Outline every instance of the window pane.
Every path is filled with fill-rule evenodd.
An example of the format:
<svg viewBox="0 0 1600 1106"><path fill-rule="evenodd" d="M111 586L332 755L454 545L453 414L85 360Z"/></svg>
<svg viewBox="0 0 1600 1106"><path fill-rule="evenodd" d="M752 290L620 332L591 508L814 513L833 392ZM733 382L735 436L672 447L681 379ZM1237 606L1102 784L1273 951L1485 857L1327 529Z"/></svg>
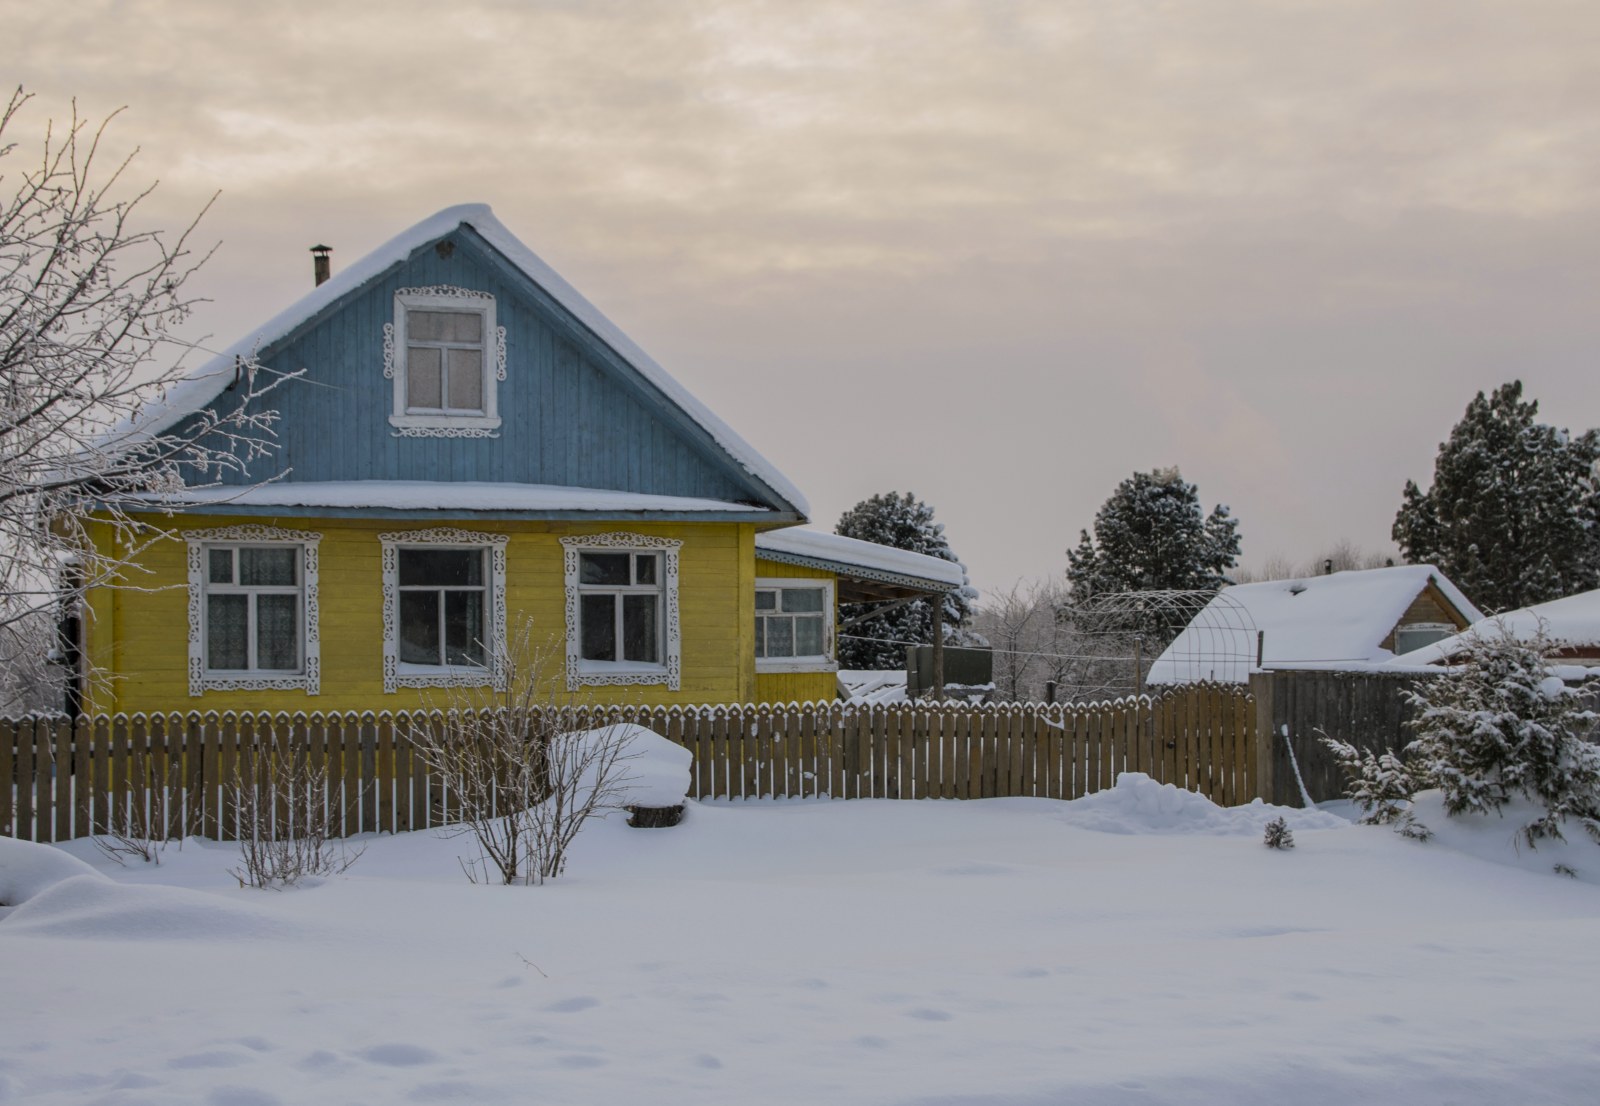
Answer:
<svg viewBox="0 0 1600 1106"><path fill-rule="evenodd" d="M482 353L478 350L451 349L446 351L448 370L448 405L450 409L481 411L483 406Z"/></svg>
<svg viewBox="0 0 1600 1106"><path fill-rule="evenodd" d="M624 611L624 660L650 663L659 663L658 625L658 597L654 595L627 595L623 597Z"/></svg>
<svg viewBox="0 0 1600 1106"><path fill-rule="evenodd" d="M439 593L432 591L402 592L400 596L400 660L404 663L438 665L440 661L439 620Z"/></svg>
<svg viewBox="0 0 1600 1106"><path fill-rule="evenodd" d="M257 611L257 665L259 669L282 670L295 670L299 668L298 627L298 611L301 598L297 595L265 594L256 596Z"/></svg>
<svg viewBox="0 0 1600 1106"><path fill-rule="evenodd" d="M635 555L635 583L643 585L654 585L657 581L657 556L653 554Z"/></svg>
<svg viewBox="0 0 1600 1106"><path fill-rule="evenodd" d="M441 341L449 320L449 313L415 310L407 310L405 318L408 339L418 341Z"/></svg>
<svg viewBox="0 0 1600 1106"><path fill-rule="evenodd" d="M765 647L765 627L766 619L758 617L755 624L755 657L762 658L766 656Z"/></svg>
<svg viewBox="0 0 1600 1106"><path fill-rule="evenodd" d="M410 347L407 353L407 408L442 409L441 370L441 351L437 349Z"/></svg>
<svg viewBox="0 0 1600 1106"><path fill-rule="evenodd" d="M452 312L444 314L447 324L445 329L446 341L458 343L476 343L481 344L483 335L483 316L477 312Z"/></svg>
<svg viewBox="0 0 1600 1106"><path fill-rule="evenodd" d="M819 612L823 610L823 588L800 588L798 589L786 589L782 592L783 602L782 609L786 612L798 612L802 613Z"/></svg>
<svg viewBox="0 0 1600 1106"><path fill-rule="evenodd" d="M453 665L466 664L483 666L485 662L483 619L484 592L480 591L449 591L444 593L446 663Z"/></svg>
<svg viewBox="0 0 1600 1106"><path fill-rule="evenodd" d="M208 551L209 569L208 579L212 583L233 584L233 550L229 548L213 548Z"/></svg>
<svg viewBox="0 0 1600 1106"><path fill-rule="evenodd" d="M251 586L294 586L298 581L296 564L301 555L301 550L291 547L258 547L239 549L239 572L241 584Z"/></svg>
<svg viewBox="0 0 1600 1106"><path fill-rule="evenodd" d="M483 330L483 316L478 312L423 310L407 310L406 316L407 341L426 342L481 343Z"/></svg>
<svg viewBox="0 0 1600 1106"><path fill-rule="evenodd" d="M611 661L616 659L615 610L615 597L611 595L585 595L581 597L580 614L581 655L583 659Z"/></svg>
<svg viewBox="0 0 1600 1106"><path fill-rule="evenodd" d="M792 628L793 620L785 618L768 618L767 623L767 657L789 657L795 655Z"/></svg>
<svg viewBox="0 0 1600 1106"><path fill-rule="evenodd" d="M777 593L773 591L757 591L755 604L757 611L775 611L777 607Z"/></svg>
<svg viewBox="0 0 1600 1106"><path fill-rule="evenodd" d="M629 555L624 553L614 554L596 554L586 553L580 555L580 583L595 585L627 585L629 581Z"/></svg>
<svg viewBox="0 0 1600 1106"><path fill-rule="evenodd" d="M209 595L207 599L207 668L214 670L242 670L248 667L247 638L248 595Z"/></svg>
<svg viewBox="0 0 1600 1106"><path fill-rule="evenodd" d="M794 630L794 647L796 656L817 656L823 654L823 619L819 616L812 617L800 617L793 620Z"/></svg>
<svg viewBox="0 0 1600 1106"><path fill-rule="evenodd" d="M398 549L398 577L400 585L444 587L449 586L481 586L483 582L483 554L480 549L418 548Z"/></svg>

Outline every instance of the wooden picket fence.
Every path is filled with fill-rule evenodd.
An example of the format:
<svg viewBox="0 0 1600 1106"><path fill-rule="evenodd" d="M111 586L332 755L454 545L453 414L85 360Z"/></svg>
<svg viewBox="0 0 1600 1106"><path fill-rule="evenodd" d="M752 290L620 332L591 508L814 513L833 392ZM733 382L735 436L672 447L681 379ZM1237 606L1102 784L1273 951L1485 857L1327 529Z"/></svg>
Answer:
<svg viewBox="0 0 1600 1106"><path fill-rule="evenodd" d="M1251 696L1234 685L1188 685L1165 693L1098 704L905 705L859 706L840 703L690 707L581 708L564 712L563 726L578 729L626 720L646 726L695 752L691 795L698 798L803 798L956 799L1025 796L1071 799L1110 787L1121 771L1141 772L1232 806L1257 796L1256 714ZM316 801L342 836L421 829L454 821L452 798L441 780L429 775L409 736L417 727L442 725L445 716L434 714L169 714L0 720L0 833L50 843L98 833L131 810L155 821L167 832L231 840L240 830L231 795L268 758L296 758L326 783Z"/></svg>

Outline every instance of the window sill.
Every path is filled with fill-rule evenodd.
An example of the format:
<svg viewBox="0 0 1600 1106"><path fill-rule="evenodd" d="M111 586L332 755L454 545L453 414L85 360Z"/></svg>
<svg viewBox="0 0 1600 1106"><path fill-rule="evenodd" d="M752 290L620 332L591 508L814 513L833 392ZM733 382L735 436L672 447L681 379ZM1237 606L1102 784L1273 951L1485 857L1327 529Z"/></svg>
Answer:
<svg viewBox="0 0 1600 1106"><path fill-rule="evenodd" d="M667 685L672 680L667 666L625 662L581 661L576 670L576 682L581 685L631 684L652 685L656 684Z"/></svg>
<svg viewBox="0 0 1600 1106"><path fill-rule="evenodd" d="M801 673L806 672L829 673L838 671L838 664L830 658L822 656L778 658L756 658L756 669L757 673Z"/></svg>
<svg viewBox="0 0 1600 1106"><path fill-rule="evenodd" d="M199 679L200 691L267 690L303 690L313 694L311 678L304 672L234 670L230 671L206 671Z"/></svg>
<svg viewBox="0 0 1600 1106"><path fill-rule="evenodd" d="M472 665L442 666L401 663L396 665L394 672L395 687L425 688L430 687L472 687L491 686L494 681L494 674L489 668Z"/></svg>
<svg viewBox="0 0 1600 1106"><path fill-rule="evenodd" d="M496 437L502 420L496 415L391 415L388 422L396 428L395 436L406 437L438 437L477 438Z"/></svg>

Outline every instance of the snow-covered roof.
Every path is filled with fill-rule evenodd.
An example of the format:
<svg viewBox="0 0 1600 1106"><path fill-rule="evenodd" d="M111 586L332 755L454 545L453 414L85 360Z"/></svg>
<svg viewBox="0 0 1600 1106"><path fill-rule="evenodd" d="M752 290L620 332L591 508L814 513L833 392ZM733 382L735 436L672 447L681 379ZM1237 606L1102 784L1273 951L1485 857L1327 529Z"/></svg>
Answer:
<svg viewBox="0 0 1600 1106"><path fill-rule="evenodd" d="M1463 649L1466 637L1473 634L1486 635L1507 632L1518 638L1532 638L1542 625L1546 637L1576 648L1600 647L1600 588L1556 600L1519 609L1491 618L1478 620L1465 632L1430 644L1396 658L1395 666L1429 665L1448 661Z"/></svg>
<svg viewBox="0 0 1600 1106"><path fill-rule="evenodd" d="M1431 582L1469 623L1483 616L1444 574L1430 564L1333 573L1329 575L1238 585L1222 589L1152 665L1148 683L1167 684L1206 680L1243 684L1256 664L1259 631L1262 666L1353 668L1382 665L1395 655L1381 645L1419 595Z"/></svg>
<svg viewBox="0 0 1600 1106"><path fill-rule="evenodd" d="M426 510L630 513L634 512L759 514L767 509L736 502L562 486L480 482L362 480L319 482L277 482L248 487L222 486L188 489L176 495L150 494L140 497L153 505L223 505L245 507L369 508L401 510Z"/></svg>
<svg viewBox="0 0 1600 1106"><path fill-rule="evenodd" d="M156 434L215 399L235 378L236 358L252 356L391 267L405 261L412 252L464 225L472 228L512 264L546 292L697 423L741 467L806 516L811 510L801 491L733 429L713 413L588 300L506 228L483 203L448 207L405 231L341 271L279 314L193 371L159 401L145 406L136 416L110 433L107 444L130 444L144 436Z"/></svg>
<svg viewBox="0 0 1600 1106"><path fill-rule="evenodd" d="M801 528L787 528L757 535L755 541L757 555L834 570L863 570L883 578L896 578L915 583L936 583L953 589L967 586L966 570L960 563L835 534Z"/></svg>

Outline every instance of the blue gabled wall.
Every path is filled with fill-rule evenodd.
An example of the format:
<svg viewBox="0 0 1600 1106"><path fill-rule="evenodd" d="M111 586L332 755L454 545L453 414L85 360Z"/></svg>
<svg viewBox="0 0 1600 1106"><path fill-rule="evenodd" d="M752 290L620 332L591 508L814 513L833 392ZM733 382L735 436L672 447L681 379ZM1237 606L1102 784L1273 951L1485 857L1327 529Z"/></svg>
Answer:
<svg viewBox="0 0 1600 1106"><path fill-rule="evenodd" d="M281 384L263 402L279 412L278 447L272 457L251 463L248 475L224 474L227 484L251 484L281 475L286 481L385 480L476 481L561 485L783 505L721 450L710 437L469 228L463 227L424 247L261 353L264 368L283 373L306 369L304 377ZM500 437L492 439L400 438L389 424L393 382L383 376L383 326L393 319L393 296L399 288L449 284L491 293L496 297L497 321L507 332L507 379L499 384ZM215 402L230 407L237 401L227 393Z"/></svg>

